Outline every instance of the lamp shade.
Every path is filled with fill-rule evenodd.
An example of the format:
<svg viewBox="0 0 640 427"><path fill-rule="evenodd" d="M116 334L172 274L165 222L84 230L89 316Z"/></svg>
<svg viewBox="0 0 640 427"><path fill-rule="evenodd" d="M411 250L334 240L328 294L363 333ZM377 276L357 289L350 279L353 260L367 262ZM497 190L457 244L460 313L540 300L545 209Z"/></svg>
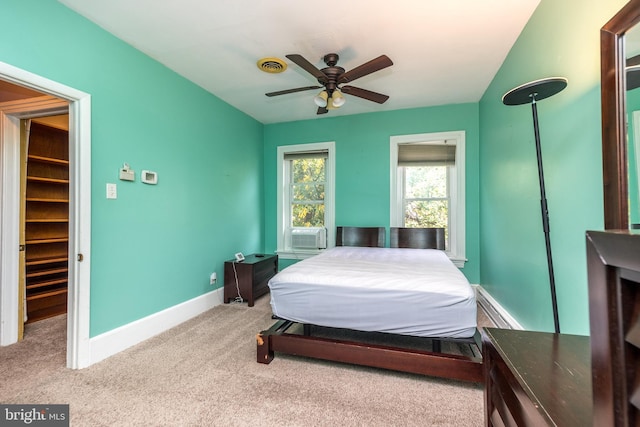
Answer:
<svg viewBox="0 0 640 427"><path fill-rule="evenodd" d="M327 105L328 96L327 92L323 90L319 94L314 97L314 103L319 107L326 107Z"/></svg>
<svg viewBox="0 0 640 427"><path fill-rule="evenodd" d="M345 104L346 101L344 97L340 91L336 89L333 93L331 98L332 102L331 102L334 107L338 108Z"/></svg>

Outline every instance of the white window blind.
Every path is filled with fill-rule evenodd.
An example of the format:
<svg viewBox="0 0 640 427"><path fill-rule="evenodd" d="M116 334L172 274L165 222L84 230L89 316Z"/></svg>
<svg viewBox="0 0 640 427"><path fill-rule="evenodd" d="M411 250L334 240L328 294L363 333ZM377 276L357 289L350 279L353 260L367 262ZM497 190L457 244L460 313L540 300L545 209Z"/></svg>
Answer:
<svg viewBox="0 0 640 427"><path fill-rule="evenodd" d="M451 166L455 165L456 148L455 144L402 144L398 144L398 166Z"/></svg>
<svg viewBox="0 0 640 427"><path fill-rule="evenodd" d="M319 150L315 151L293 152L284 154L284 161L291 160L312 159L317 158L321 158L328 159L328 150Z"/></svg>

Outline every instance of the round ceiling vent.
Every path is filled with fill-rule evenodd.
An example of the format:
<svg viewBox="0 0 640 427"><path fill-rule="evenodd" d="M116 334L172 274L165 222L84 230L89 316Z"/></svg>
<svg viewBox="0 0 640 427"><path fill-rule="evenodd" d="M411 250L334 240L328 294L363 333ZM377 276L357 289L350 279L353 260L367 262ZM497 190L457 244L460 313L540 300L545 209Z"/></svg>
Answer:
<svg viewBox="0 0 640 427"><path fill-rule="evenodd" d="M270 73L280 73L286 70L287 64L282 60L278 58L270 57L260 59L257 63L258 68L265 72Z"/></svg>

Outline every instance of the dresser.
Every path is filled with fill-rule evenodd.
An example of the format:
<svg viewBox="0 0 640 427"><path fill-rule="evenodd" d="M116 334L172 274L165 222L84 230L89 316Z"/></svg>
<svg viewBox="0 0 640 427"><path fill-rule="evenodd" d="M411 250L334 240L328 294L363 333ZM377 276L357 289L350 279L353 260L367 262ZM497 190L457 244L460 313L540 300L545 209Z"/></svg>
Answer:
<svg viewBox="0 0 640 427"><path fill-rule="evenodd" d="M591 231L587 232L587 264L588 270L590 327L592 355L594 411L594 426L640 426L640 230L619 230L605 232Z"/></svg>
<svg viewBox="0 0 640 427"><path fill-rule="evenodd" d="M256 254L247 255L243 261L229 260L224 263L224 302L228 303L237 298L241 297L243 301L247 301L249 307L254 306L254 300L260 296L265 294L269 291L268 282L278 271L278 255Z"/></svg>
<svg viewBox="0 0 640 427"><path fill-rule="evenodd" d="M573 335L490 328L485 328L483 332L483 351L485 378L485 426L551 426L555 425L564 427L592 425L593 411L592 406L591 353L589 337Z"/></svg>

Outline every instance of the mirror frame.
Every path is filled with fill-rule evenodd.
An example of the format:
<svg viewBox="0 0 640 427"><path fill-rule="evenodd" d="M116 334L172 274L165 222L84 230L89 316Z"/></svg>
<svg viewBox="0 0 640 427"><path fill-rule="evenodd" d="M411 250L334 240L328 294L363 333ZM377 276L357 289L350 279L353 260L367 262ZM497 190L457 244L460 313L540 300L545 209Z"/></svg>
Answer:
<svg viewBox="0 0 640 427"><path fill-rule="evenodd" d="M640 22L640 0L630 0L614 17L603 26L600 33L601 37L601 88L603 171L604 221L605 229L629 229L627 143L625 73L626 62L624 44L624 34L635 25Z"/></svg>

